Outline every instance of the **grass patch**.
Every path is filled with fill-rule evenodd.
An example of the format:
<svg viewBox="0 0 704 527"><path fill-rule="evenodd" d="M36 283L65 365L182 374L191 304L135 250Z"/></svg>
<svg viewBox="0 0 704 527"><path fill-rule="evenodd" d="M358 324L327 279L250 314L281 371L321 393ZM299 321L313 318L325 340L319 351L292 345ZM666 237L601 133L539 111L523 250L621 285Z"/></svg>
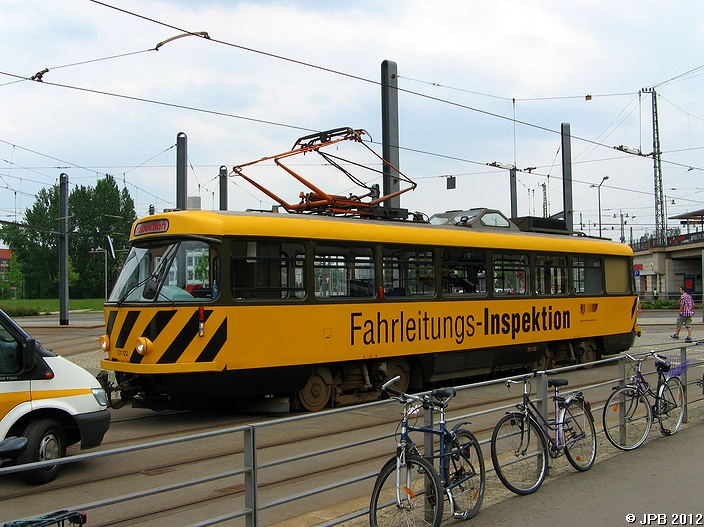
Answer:
<svg viewBox="0 0 704 527"><path fill-rule="evenodd" d="M0 308L11 317L26 316L34 316L46 314L54 312L59 312L60 308L59 298L55 299L28 299L6 300L0 300ZM104 299L69 299L69 310L85 310L89 311L102 312Z"/></svg>

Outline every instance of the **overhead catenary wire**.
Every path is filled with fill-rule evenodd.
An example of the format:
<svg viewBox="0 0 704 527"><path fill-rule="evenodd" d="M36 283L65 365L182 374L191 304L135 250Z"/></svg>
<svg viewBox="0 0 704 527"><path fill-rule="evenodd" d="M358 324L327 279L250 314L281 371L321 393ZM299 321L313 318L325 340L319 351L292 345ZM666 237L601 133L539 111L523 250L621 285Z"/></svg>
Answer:
<svg viewBox="0 0 704 527"><path fill-rule="evenodd" d="M279 55L267 53L230 43L224 43L241 49L258 53L262 53L274 58L291 61L303 65L311 67L315 67L322 70L344 75L367 82L378 83L374 81L353 75L346 74L329 68L324 68L301 61L296 61ZM424 154L446 158L479 165L484 165L485 163L470 160L455 156L451 156L425 151ZM284 123L272 123L265 120L255 120L255 121L267 124L274 124L278 126L285 126L291 128L308 131L316 131L309 128L300 127L288 125ZM244 118L254 120L247 117L224 114L220 112L208 112L218 115L226 115L238 118ZM128 13L128 11L108 5L104 2L94 2L99 4ZM175 107L179 108L181 107L198 111L205 111L207 110L178 105L172 105ZM509 117L503 116L489 112L487 114L506 119L510 119ZM592 142L595 145L611 148L611 145L607 145L597 142ZM516 99L519 100L547 100L552 98L535 98L533 99ZM403 148L404 150L421 152L421 150L409 148ZM523 123L513 119L514 124L518 123L521 124L532 125L529 123ZM540 127L537 127L551 132L558 133L556 130L552 130ZM166 26L181 30L181 29L174 26ZM478 109L467 107L469 109L478 111ZM149 102L154 102L158 104L160 103L157 101L146 101ZM440 98L434 98L435 100L442 101ZM154 21L155 22L164 25L162 22ZM150 50L143 50L142 53ZM406 91L409 93L414 93L411 91ZM669 161L663 160L664 163ZM45 78L43 82L47 82ZM403 92L407 90L399 90ZM420 94L421 96L425 96L424 94ZM575 138L580 140L583 138ZM681 165L685 167L689 165ZM135 15L145 18L140 15ZM451 100L446 102L451 103ZM116 96L116 94L110 94ZM117 55L113 57L118 57Z"/></svg>
<svg viewBox="0 0 704 527"><path fill-rule="evenodd" d="M307 62L237 44L216 39L211 39L207 32L194 32L124 9L96 0L91 0L92 2L159 25L182 32L181 34L166 40L149 49L65 65L60 67L64 67L126 56L139 53L158 50L160 46L174 39L186 36L197 36L221 44L282 60L308 67L379 85L378 81L368 79L330 68L324 67ZM490 112L416 92L399 88L401 91L475 111L499 118L511 120L516 123L554 133L560 133L557 131ZM307 131L317 131L310 128L300 127L293 125L224 113L211 110L207 112L248 120ZM515 101L551 100L584 97L580 96L537 97L529 98L511 98L496 96L491 97ZM195 111L207 111L198 108L144 99L132 98L156 104L163 104ZM599 97L627 95L629 93L614 93L610 94L589 95L588 97ZM599 146L610 147L610 146L578 137L573 138ZM120 97L133 98L123 95L97 91L93 92ZM663 84L699 69L695 69L662 83ZM462 90L486 96L492 95L466 90ZM430 83L435 86L444 86L439 83ZM74 88L70 86L61 85L65 87Z"/></svg>

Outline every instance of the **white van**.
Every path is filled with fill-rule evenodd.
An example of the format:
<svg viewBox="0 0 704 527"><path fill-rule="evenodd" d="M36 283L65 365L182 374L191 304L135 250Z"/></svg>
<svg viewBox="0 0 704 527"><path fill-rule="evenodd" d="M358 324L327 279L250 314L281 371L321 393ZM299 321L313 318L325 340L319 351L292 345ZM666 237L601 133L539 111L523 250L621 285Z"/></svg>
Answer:
<svg viewBox="0 0 704 527"><path fill-rule="evenodd" d="M27 438L27 447L17 462L26 463L55 459L65 456L68 445L79 443L82 449L99 446L110 424L110 414L107 408L106 394L96 379L89 372L58 355L43 348L0 309L0 439L12 436L23 436ZM30 482L39 484L51 481L58 475L59 465L22 472L23 477Z"/></svg>

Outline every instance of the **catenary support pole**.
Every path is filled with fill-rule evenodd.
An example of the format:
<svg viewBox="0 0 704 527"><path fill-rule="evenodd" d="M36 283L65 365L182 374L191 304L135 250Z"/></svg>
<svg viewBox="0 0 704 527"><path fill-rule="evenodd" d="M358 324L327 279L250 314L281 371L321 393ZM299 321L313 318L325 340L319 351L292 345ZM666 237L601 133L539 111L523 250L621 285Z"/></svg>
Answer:
<svg viewBox="0 0 704 527"><path fill-rule="evenodd" d="M228 170L226 166L221 166L219 170L219 210L224 211L228 211L228 187L227 189L228 177L227 179Z"/></svg>
<svg viewBox="0 0 704 527"><path fill-rule="evenodd" d="M571 147L571 132L569 123L562 123L561 127L562 149L561 147L562 155L563 189L563 196L564 218L567 230L571 232L574 224L573 213L573 185L572 170Z"/></svg>
<svg viewBox="0 0 704 527"><path fill-rule="evenodd" d="M179 132L177 136L176 174L176 208L179 210L187 210L187 137L185 133Z"/></svg>
<svg viewBox="0 0 704 527"><path fill-rule="evenodd" d="M59 213L60 228L59 229L59 255L60 259L59 266L59 292L60 312L59 321L60 325L68 325L69 321L68 314L68 302L69 298L68 281L68 194L69 179L67 174L61 172L60 177L60 190Z"/></svg>
<svg viewBox="0 0 704 527"><path fill-rule="evenodd" d="M382 98L382 157L395 169L385 164L383 168L383 188L384 196L400 190L400 182L396 170L399 170L399 134L398 111L398 82L397 65L394 61L384 60L381 66ZM400 196L396 196L385 202L385 206L391 208L400 208Z"/></svg>

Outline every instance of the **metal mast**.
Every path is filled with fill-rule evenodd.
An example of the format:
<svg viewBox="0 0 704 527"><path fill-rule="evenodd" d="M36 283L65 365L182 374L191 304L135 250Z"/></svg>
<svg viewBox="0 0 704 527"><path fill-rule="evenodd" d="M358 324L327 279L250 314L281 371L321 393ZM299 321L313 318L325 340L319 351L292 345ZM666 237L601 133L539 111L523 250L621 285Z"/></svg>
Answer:
<svg viewBox="0 0 704 527"><path fill-rule="evenodd" d="M654 87L652 88L643 88L642 92L652 94L653 134L653 151L652 155L654 160L654 184L655 206L655 237L659 245L665 245L666 237L666 224L662 180L661 150L657 106L657 95Z"/></svg>
<svg viewBox="0 0 704 527"><path fill-rule="evenodd" d="M548 208L547 193L546 184L542 182L541 187L542 185L543 199L543 217L546 218L548 217Z"/></svg>

